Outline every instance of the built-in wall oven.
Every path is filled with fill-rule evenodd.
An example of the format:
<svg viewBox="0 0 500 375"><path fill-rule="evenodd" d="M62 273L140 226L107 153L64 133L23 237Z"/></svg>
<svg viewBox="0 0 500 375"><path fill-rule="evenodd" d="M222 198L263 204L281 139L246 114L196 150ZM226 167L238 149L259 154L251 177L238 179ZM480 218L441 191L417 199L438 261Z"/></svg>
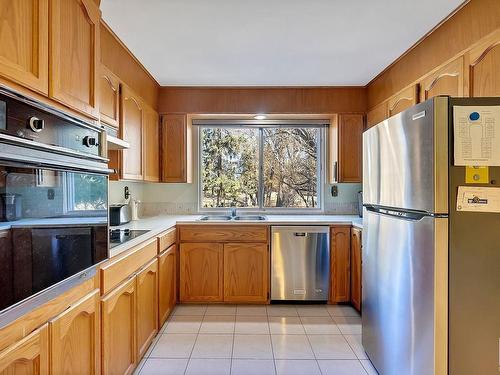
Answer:
<svg viewBox="0 0 500 375"><path fill-rule="evenodd" d="M105 140L105 135L100 128L74 118L0 88L0 328L26 312L46 302L55 296L94 276L96 271L96 265L108 257L108 169L101 145Z"/></svg>

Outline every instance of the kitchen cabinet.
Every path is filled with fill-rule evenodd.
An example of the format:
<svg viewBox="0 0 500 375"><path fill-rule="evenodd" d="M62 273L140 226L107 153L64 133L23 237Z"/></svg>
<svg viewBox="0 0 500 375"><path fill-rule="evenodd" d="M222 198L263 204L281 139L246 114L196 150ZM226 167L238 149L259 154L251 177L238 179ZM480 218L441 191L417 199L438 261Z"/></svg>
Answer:
<svg viewBox="0 0 500 375"><path fill-rule="evenodd" d="M357 228L351 228L351 247L350 251L351 271L351 287L350 285L351 293L351 303L354 308L360 312L361 311L362 291L362 233L361 229Z"/></svg>
<svg viewBox="0 0 500 375"><path fill-rule="evenodd" d="M223 301L223 244L219 243L182 243L180 246L180 298L181 302Z"/></svg>
<svg viewBox="0 0 500 375"><path fill-rule="evenodd" d="M50 340L50 364L51 374L100 374L100 321L99 298L99 290L95 290L49 322Z"/></svg>
<svg viewBox="0 0 500 375"><path fill-rule="evenodd" d="M464 93L464 58L461 56L428 76L420 82L421 101L424 101L433 97L441 95L447 95L457 97L462 97Z"/></svg>
<svg viewBox="0 0 500 375"><path fill-rule="evenodd" d="M102 369L103 375L112 374L132 374L137 363L136 340L136 300L137 296L136 287L136 278L133 276L124 282L101 300L102 318Z"/></svg>
<svg viewBox="0 0 500 375"><path fill-rule="evenodd" d="M48 75L49 71L48 56L49 5L48 0L17 0L15 1L3 1L0 7L0 16L2 28L0 35L0 76L45 95L48 95Z"/></svg>
<svg viewBox="0 0 500 375"><path fill-rule="evenodd" d="M142 358L158 331L158 260L155 258L139 272L136 277L137 309L137 346L139 359Z"/></svg>
<svg viewBox="0 0 500 375"><path fill-rule="evenodd" d="M169 114L162 116L162 182L183 183L192 183L192 135L191 124L187 120L186 114Z"/></svg>
<svg viewBox="0 0 500 375"><path fill-rule="evenodd" d="M120 176L122 179L137 180L143 180L143 108L139 98L128 86L122 85L120 107L121 115L120 117L121 135L123 139L130 144L130 148L121 151L122 153L120 171Z"/></svg>
<svg viewBox="0 0 500 375"><path fill-rule="evenodd" d="M469 96L476 97L500 96L500 31L498 31L488 37L474 48L470 50L469 61L469 70L470 74L469 81Z"/></svg>
<svg viewBox="0 0 500 375"><path fill-rule="evenodd" d="M159 182L160 178L160 157L159 120L159 116L157 112L146 106L144 110L144 129L143 133L144 139L144 180L151 182Z"/></svg>
<svg viewBox="0 0 500 375"><path fill-rule="evenodd" d="M223 248L224 256L224 301L231 302L266 302L268 299L268 293L269 287L268 283L269 267L269 248L267 244L263 243L226 243Z"/></svg>
<svg viewBox="0 0 500 375"><path fill-rule="evenodd" d="M99 99L100 121L114 127L119 127L119 112L120 90L120 81L108 68L101 64L101 68L99 78Z"/></svg>
<svg viewBox="0 0 500 375"><path fill-rule="evenodd" d="M388 117L395 115L405 110L418 103L418 85L416 84L405 89L399 93L395 95L388 100Z"/></svg>
<svg viewBox="0 0 500 375"><path fill-rule="evenodd" d="M336 303L350 301L350 253L351 231L350 226L336 226L331 227L330 236L331 245L330 249L331 253L331 270L330 301Z"/></svg>
<svg viewBox="0 0 500 375"><path fill-rule="evenodd" d="M362 180L362 135L364 128L364 116L361 114L339 114L339 143L338 166L338 182L356 182L360 183Z"/></svg>
<svg viewBox="0 0 500 375"><path fill-rule="evenodd" d="M367 128L369 128L379 123L388 118L388 110L387 101L384 101L371 109L367 113L366 123Z"/></svg>
<svg viewBox="0 0 500 375"><path fill-rule="evenodd" d="M49 39L50 54L49 59L49 97L69 107L95 118L99 116L98 94L99 90L98 81L98 73L100 69L100 39L99 35L100 25L100 11L97 4L92 0L50 0L49 28L50 32Z"/></svg>
<svg viewBox="0 0 500 375"><path fill-rule="evenodd" d="M8 347L0 352L0 374L5 375L49 375L49 348L48 339L49 335L47 325L47 323L24 338Z"/></svg>
<svg viewBox="0 0 500 375"><path fill-rule="evenodd" d="M174 244L164 251L159 256L159 283L158 281L159 289L159 325L162 326L174 308L176 303L176 296L177 274L176 270L177 266L177 246Z"/></svg>

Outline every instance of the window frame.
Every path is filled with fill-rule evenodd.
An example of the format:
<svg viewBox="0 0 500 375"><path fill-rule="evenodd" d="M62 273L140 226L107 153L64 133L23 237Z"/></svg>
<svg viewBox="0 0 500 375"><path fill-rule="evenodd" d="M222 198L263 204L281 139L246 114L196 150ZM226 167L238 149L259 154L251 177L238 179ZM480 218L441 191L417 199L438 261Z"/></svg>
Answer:
<svg viewBox="0 0 500 375"><path fill-rule="evenodd" d="M270 120L266 121L240 120L200 120L192 123L196 126L197 145L197 164L198 204L198 213L205 214L227 212L232 208L228 207L202 207L203 191L203 177L201 171L203 165L202 160L202 139L201 130L204 128L255 128L259 129L258 137L259 147L259 158L258 199L258 207L236 207L239 212L251 213L274 214L319 214L324 213L326 173L325 163L326 161L326 144L329 122L322 120ZM263 160L264 144L263 129L266 128L280 128L314 128L319 130L317 174L318 179L317 188L317 203L316 207L307 208L301 207L264 207L264 198L263 194L264 188L264 181Z"/></svg>
<svg viewBox="0 0 500 375"><path fill-rule="evenodd" d="M75 181L74 177L75 173L71 173L65 172L63 180L63 190L65 193L63 196L63 211L66 215L77 216L90 216L88 217L101 216L107 213L108 209L90 209L80 210L76 209L75 194ZM109 185L106 194L106 199L107 201L106 206L109 205ZM76 173L89 174L82 172L78 172Z"/></svg>

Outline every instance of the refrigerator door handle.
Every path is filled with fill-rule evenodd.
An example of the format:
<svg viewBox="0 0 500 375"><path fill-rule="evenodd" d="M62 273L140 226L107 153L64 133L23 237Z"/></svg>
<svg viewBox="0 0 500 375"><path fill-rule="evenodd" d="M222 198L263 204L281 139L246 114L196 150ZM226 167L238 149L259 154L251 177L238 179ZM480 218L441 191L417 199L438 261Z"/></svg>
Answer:
<svg viewBox="0 0 500 375"><path fill-rule="evenodd" d="M392 217L399 218L405 220L415 221L419 221L425 217L435 217L437 216L424 211L418 211L406 210L395 208L377 206L365 204L364 206L366 210L374 213Z"/></svg>

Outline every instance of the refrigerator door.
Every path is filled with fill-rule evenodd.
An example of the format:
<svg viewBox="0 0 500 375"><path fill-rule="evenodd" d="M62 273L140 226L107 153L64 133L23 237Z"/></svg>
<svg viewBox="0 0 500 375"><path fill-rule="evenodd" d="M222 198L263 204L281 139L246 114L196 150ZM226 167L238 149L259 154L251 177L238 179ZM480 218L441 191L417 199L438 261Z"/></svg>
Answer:
<svg viewBox="0 0 500 375"><path fill-rule="evenodd" d="M448 97L437 97L424 102L388 119L363 133L363 203L372 205L403 208L434 213L448 213L447 159L448 151Z"/></svg>
<svg viewBox="0 0 500 375"><path fill-rule="evenodd" d="M377 213L365 208L363 227L363 285L362 344L370 359L380 374L389 375L404 375L442 374L446 366L446 329L447 229L447 218L434 218L427 215L411 219Z"/></svg>

